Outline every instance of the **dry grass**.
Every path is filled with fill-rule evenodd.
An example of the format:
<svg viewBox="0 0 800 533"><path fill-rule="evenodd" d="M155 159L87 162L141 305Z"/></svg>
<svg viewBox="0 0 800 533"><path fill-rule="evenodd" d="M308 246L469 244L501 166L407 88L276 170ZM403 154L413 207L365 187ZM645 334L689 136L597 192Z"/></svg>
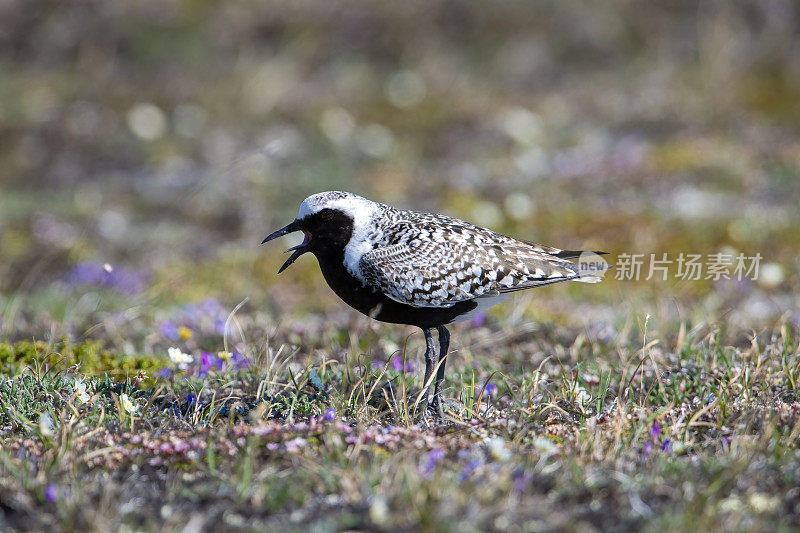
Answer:
<svg viewBox="0 0 800 533"><path fill-rule="evenodd" d="M740 346L722 346L715 328L682 329L674 344L646 338L637 341L579 342L564 351L540 334L535 352L519 350L517 342L537 337L526 333L492 345L501 366L493 371L465 363L482 343L454 352L447 376L448 420L438 424L424 418L418 405L419 375L395 369L393 364L373 365L367 356L345 359L330 351L302 357L285 345L272 351L252 346L255 364L246 370L224 369L201 378L180 371L167 379L122 382L86 377L91 398L82 403L75 394L76 373L29 368L4 379L0 395L3 404L0 473L4 526L16 529L179 529L187 524L244 529L409 529L442 530L638 529L771 530L800 524L800 471L797 467L800 404L795 396L800 368L797 329L785 324ZM128 394L138 409L133 416L121 407L120 394ZM511 333L483 328L474 337Z"/></svg>

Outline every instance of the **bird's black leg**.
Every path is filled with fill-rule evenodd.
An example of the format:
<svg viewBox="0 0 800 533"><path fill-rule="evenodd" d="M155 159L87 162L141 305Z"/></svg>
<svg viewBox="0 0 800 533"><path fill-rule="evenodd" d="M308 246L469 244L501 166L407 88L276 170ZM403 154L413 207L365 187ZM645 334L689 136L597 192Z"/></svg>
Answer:
<svg viewBox="0 0 800 533"><path fill-rule="evenodd" d="M428 384L437 362L437 358L431 329L423 329L426 343L425 362L426 366L423 384L425 391L425 403L427 406L429 395L429 389Z"/></svg>
<svg viewBox="0 0 800 533"><path fill-rule="evenodd" d="M449 349L450 335L445 326L437 326L440 348L438 358L439 364L435 381L434 390L433 405L437 415L442 419L444 416L441 398L441 390L445 374L445 366L447 361L446 357Z"/></svg>

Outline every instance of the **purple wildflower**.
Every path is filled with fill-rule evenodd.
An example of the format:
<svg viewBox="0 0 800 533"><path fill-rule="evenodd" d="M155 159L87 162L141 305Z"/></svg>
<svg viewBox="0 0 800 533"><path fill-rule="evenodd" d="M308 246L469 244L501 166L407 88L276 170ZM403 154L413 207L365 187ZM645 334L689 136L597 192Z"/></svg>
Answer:
<svg viewBox="0 0 800 533"><path fill-rule="evenodd" d="M660 434L660 426L656 421L652 426L650 430L650 434L653 440L657 440Z"/></svg>
<svg viewBox="0 0 800 533"><path fill-rule="evenodd" d="M737 291L741 293L745 293L745 294L750 292L753 286L753 282L748 278L744 278L739 280L732 280L734 287Z"/></svg>
<svg viewBox="0 0 800 533"><path fill-rule="evenodd" d="M464 466L458 476L458 480L461 482L465 481L471 477L476 468L480 465L480 461L476 459L472 459Z"/></svg>
<svg viewBox="0 0 800 533"><path fill-rule="evenodd" d="M651 441L647 441L644 446L643 453L642 451L643 457L647 457L650 453L652 449L652 443Z"/></svg>
<svg viewBox="0 0 800 533"><path fill-rule="evenodd" d="M377 369L379 369L383 367L383 363L379 362L381 361L373 360L372 362L372 366Z"/></svg>
<svg viewBox="0 0 800 533"><path fill-rule="evenodd" d="M222 305L216 300L212 298L206 298L198 303L189 302L184 304L178 317L175 318L175 323L193 330L207 333L214 332L220 335L225 335L225 324L228 313Z"/></svg>
<svg viewBox="0 0 800 533"><path fill-rule="evenodd" d="M421 468L421 472L424 477L428 477L432 474L435 469L437 464L443 460L445 456L444 450L438 448L432 450L428 453L424 463Z"/></svg>
<svg viewBox="0 0 800 533"><path fill-rule="evenodd" d="M405 361L399 356L392 357L392 367L394 370L399 372L404 371L410 373L416 371L416 366L415 361L410 359Z"/></svg>
<svg viewBox="0 0 800 533"><path fill-rule="evenodd" d="M182 312L182 316L185 322L191 325L195 325L199 322L200 316L199 308L197 304L193 303L187 303L183 305Z"/></svg>
<svg viewBox="0 0 800 533"><path fill-rule="evenodd" d="M161 324L160 328L161 334L170 340L175 341L177 340L179 336L177 327L173 322L166 321Z"/></svg>
<svg viewBox="0 0 800 533"><path fill-rule="evenodd" d="M531 475L527 473L521 468L516 468L512 473L511 477L514 490L519 494L524 492L531 479Z"/></svg>
<svg viewBox="0 0 800 533"><path fill-rule="evenodd" d="M201 353L200 362L200 369L198 375L201 377L205 377L210 370L213 369L221 370L223 365L223 360L219 357L205 351Z"/></svg>
<svg viewBox="0 0 800 533"><path fill-rule="evenodd" d="M145 273L130 268L105 264L98 262L82 262L71 268L67 275L67 281L73 285L91 285L99 287L110 288L129 296L133 296L144 291L149 286L149 275Z"/></svg>
<svg viewBox="0 0 800 533"><path fill-rule="evenodd" d="M200 362L199 377L205 377L214 364L212 361L212 355L208 352L204 351L201 353Z"/></svg>
<svg viewBox="0 0 800 533"><path fill-rule="evenodd" d="M483 325L485 322L486 317L485 313L476 313L471 320L470 323L473 326L479 327Z"/></svg>
<svg viewBox="0 0 800 533"><path fill-rule="evenodd" d="M159 377L163 379L168 379L170 378L172 374L172 370L168 368L162 368L159 373Z"/></svg>
<svg viewBox="0 0 800 533"><path fill-rule="evenodd" d="M587 331L587 337L590 341L602 343L609 343L616 337L617 333L614 328L604 322L599 322L591 325Z"/></svg>
<svg viewBox="0 0 800 533"><path fill-rule="evenodd" d="M215 299L211 297L207 297L202 300L198 306L200 312L210 317L219 317L226 313L224 307Z"/></svg>
<svg viewBox="0 0 800 533"><path fill-rule="evenodd" d="M332 407L326 410L322 418L323 421L327 422L331 422L335 420L336 414L336 410Z"/></svg>
<svg viewBox="0 0 800 533"><path fill-rule="evenodd" d="M143 292L149 285L149 275L129 268L121 267L117 267L111 274L108 282L108 286L126 295L132 296Z"/></svg>
<svg viewBox="0 0 800 533"><path fill-rule="evenodd" d="M237 370L247 369L250 365L250 362L248 358L242 354L237 351L234 351L231 356L231 361Z"/></svg>
<svg viewBox="0 0 800 533"><path fill-rule="evenodd" d="M102 264L94 262L84 262L78 264L71 268L67 275L67 282L78 285L102 285L106 273Z"/></svg>
<svg viewBox="0 0 800 533"><path fill-rule="evenodd" d="M660 449L664 452L669 454L673 452L671 440L670 439L666 439L662 444Z"/></svg>
<svg viewBox="0 0 800 533"><path fill-rule="evenodd" d="M435 463L439 462L445 458L445 454L444 450L438 448L430 451L428 455L429 459Z"/></svg>
<svg viewBox="0 0 800 533"><path fill-rule="evenodd" d="M44 491L44 496L47 502L52 503L56 502L58 497L58 489L56 483L51 483L47 485Z"/></svg>
<svg viewBox="0 0 800 533"><path fill-rule="evenodd" d="M492 383L488 382L485 387L485 391L488 396L493 397L498 393L498 387Z"/></svg>
<svg viewBox="0 0 800 533"><path fill-rule="evenodd" d="M301 437L297 437L290 440L285 443L286 450L291 453L296 452L305 447L307 443L307 440Z"/></svg>

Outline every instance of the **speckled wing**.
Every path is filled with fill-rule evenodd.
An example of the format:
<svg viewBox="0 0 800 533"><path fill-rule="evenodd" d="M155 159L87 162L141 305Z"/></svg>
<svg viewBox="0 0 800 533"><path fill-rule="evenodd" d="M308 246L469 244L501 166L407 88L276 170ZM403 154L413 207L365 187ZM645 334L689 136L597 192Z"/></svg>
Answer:
<svg viewBox="0 0 800 533"><path fill-rule="evenodd" d="M396 301L418 307L449 307L461 301L490 296L578 278L577 267L570 262L552 255L545 250L556 253L560 250L519 241L449 217L413 213L415 220L397 222L384 230L383 237L374 249L364 254L358 263L362 280Z"/></svg>

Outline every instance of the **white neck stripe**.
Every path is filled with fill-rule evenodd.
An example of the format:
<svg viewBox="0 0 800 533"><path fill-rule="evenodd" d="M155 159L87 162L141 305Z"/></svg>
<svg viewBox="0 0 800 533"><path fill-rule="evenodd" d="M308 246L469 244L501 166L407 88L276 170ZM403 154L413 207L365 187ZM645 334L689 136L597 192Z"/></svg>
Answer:
<svg viewBox="0 0 800 533"><path fill-rule="evenodd" d="M358 266L362 256L373 249L373 244L369 236L374 227L374 219L380 210L378 204L354 194L331 191L308 196L301 204L297 218L301 219L314 214L326 208L340 211L351 217L353 224L352 234L344 250L344 264L349 273L360 280L364 281Z"/></svg>

